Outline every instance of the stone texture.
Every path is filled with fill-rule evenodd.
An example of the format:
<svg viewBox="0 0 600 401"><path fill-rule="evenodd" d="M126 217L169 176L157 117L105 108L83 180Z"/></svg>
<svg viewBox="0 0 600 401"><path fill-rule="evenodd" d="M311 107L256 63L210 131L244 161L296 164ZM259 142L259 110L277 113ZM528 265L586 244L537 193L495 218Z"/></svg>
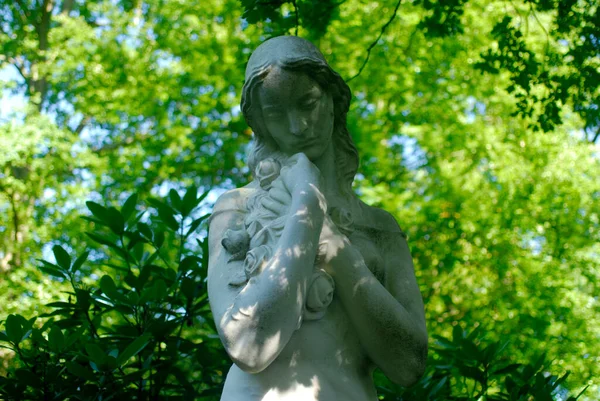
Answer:
<svg viewBox="0 0 600 401"><path fill-rule="evenodd" d="M406 238L393 217L388 212L365 205L352 192L351 185L358 166L357 152L345 124L351 96L349 88L338 74L330 68L317 48L302 38L287 36L270 39L257 48L248 62L242 100L242 110L255 135L248 162L254 173L254 180L246 186L224 193L216 203L210 223L209 298L220 337L234 364L228 374L222 397L223 401L286 400L325 400L364 401L377 399L372 377L373 369L379 368L393 381L407 386L417 380L424 370L427 348L427 337L422 299L416 281Z"/></svg>

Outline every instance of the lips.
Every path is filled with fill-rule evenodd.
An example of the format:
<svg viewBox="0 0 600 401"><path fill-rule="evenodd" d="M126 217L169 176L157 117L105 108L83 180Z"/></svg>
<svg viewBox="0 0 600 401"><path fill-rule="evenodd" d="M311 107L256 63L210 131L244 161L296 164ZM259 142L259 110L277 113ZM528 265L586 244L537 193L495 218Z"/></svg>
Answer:
<svg viewBox="0 0 600 401"><path fill-rule="evenodd" d="M300 142L295 145L300 148L305 148L310 147L319 143L317 139L310 139L312 140L304 141Z"/></svg>

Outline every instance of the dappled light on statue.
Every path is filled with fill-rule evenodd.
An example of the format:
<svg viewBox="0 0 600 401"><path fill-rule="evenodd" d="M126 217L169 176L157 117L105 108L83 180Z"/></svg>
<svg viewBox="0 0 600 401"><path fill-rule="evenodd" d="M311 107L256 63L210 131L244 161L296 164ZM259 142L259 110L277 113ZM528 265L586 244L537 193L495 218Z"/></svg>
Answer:
<svg viewBox="0 0 600 401"><path fill-rule="evenodd" d="M358 166L357 151L345 124L351 95L343 79L329 67L321 54L311 43L296 37L278 37L265 42L253 54L248 63L241 108L254 134L254 144L248 156L255 179L244 187L227 192L218 199L210 222L208 288L211 306L221 340L234 364L228 373L222 397L222 401L311 400L371 401L378 398L371 373L378 367L393 381L403 385L413 384L423 374L427 350L427 337L422 299L415 278L412 261L404 235L391 215L361 202L350 189Z"/></svg>

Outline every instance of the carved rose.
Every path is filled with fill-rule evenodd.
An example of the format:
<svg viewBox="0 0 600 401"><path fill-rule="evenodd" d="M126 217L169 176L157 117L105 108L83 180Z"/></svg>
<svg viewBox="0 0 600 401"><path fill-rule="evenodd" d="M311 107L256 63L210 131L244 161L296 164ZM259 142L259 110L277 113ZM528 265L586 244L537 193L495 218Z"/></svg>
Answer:
<svg viewBox="0 0 600 401"><path fill-rule="evenodd" d="M225 233L222 239L221 243L227 252L232 255L228 261L240 260L244 259L244 257L249 248L250 241L250 237L246 230L234 230L228 229Z"/></svg>
<svg viewBox="0 0 600 401"><path fill-rule="evenodd" d="M354 230L353 225L353 219L351 214L349 210L344 208L334 207L331 210L330 215L331 219L342 233L347 236L351 234Z"/></svg>
<svg viewBox="0 0 600 401"><path fill-rule="evenodd" d="M250 277L258 274L271 255L271 250L269 246L265 245L261 245L249 251L246 255L244 263L244 270L247 278L250 279Z"/></svg>
<svg viewBox="0 0 600 401"><path fill-rule="evenodd" d="M273 181L280 175L281 165L278 161L272 158L268 158L259 162L256 168L255 173L256 178L257 178L262 189L269 190Z"/></svg>
<svg viewBox="0 0 600 401"><path fill-rule="evenodd" d="M325 314L327 308L331 303L333 299L335 284L331 276L323 270L319 268L313 275L309 287L305 304L305 310L304 317L308 320L316 320L322 318Z"/></svg>

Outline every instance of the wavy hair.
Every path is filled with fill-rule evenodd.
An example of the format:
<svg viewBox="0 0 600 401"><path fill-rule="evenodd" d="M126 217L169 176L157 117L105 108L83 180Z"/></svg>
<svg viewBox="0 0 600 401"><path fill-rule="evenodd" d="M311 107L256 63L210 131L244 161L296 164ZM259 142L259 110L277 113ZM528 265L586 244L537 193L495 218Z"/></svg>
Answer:
<svg viewBox="0 0 600 401"><path fill-rule="evenodd" d="M259 162L268 157L283 158L276 143L266 128L262 115L261 109L257 107L258 101L256 89L260 86L274 66L290 71L297 71L305 74L319 84L322 89L332 95L334 107L334 124L332 137L336 164L336 175L343 193L348 196L352 194L352 184L358 168L358 155L356 147L347 128L347 118L351 97L351 91L341 76L332 69L324 60L309 54L297 55L267 62L251 70L247 75L242 94L241 110L248 124L254 132L254 141L249 152L248 159L249 168L253 171ZM314 51L318 52L314 47Z"/></svg>

